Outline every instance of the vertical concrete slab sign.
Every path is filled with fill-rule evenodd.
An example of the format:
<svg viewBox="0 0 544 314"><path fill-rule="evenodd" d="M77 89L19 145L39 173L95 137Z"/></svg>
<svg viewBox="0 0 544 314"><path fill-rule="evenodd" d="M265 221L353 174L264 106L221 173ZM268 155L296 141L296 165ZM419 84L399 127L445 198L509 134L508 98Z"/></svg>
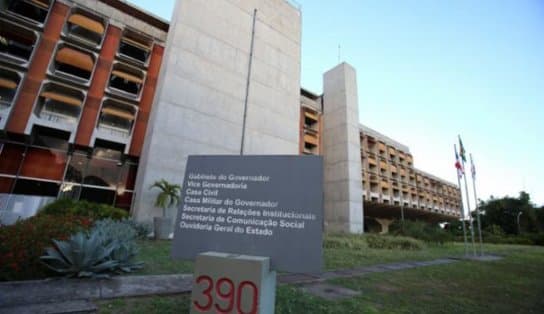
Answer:
<svg viewBox="0 0 544 314"><path fill-rule="evenodd" d="M363 217L362 181L359 131L358 102L356 76L355 69L346 63L342 63L324 74L324 106L323 123L324 189L325 229L332 232L363 233Z"/></svg>
<svg viewBox="0 0 544 314"><path fill-rule="evenodd" d="M229 254L214 252L207 252L197 256L196 260L191 299L191 313L249 313L270 314L274 313L275 301L276 272L270 270L269 258L263 257Z"/></svg>
<svg viewBox="0 0 544 314"><path fill-rule="evenodd" d="M184 183L184 187L175 226L172 254L173 258L193 259L202 252L215 251L249 255L270 257L270 263L274 270L302 273L321 272L322 266L323 202L323 164L321 156L215 156L189 156Z"/></svg>
<svg viewBox="0 0 544 314"><path fill-rule="evenodd" d="M247 108L244 154L298 154L301 20L300 11L284 0L178 0L175 6L153 106L151 111L142 151L136 184L133 216L140 221L150 221L152 217L161 215L161 211L153 206L155 192L149 190L149 186L157 180L162 179L178 184L182 182L187 156L203 154L239 154L241 147L242 125L245 103Z"/></svg>

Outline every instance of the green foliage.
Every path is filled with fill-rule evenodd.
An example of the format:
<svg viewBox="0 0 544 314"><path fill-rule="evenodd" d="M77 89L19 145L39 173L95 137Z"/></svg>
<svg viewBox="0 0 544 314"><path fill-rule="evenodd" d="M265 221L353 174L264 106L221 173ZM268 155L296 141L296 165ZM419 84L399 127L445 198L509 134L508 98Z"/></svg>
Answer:
<svg viewBox="0 0 544 314"><path fill-rule="evenodd" d="M150 233L152 229L151 225L147 223L138 222L131 218L128 218L123 220L122 219L123 223L130 225L135 231L137 235L136 238L139 239L146 239Z"/></svg>
<svg viewBox="0 0 544 314"><path fill-rule="evenodd" d="M122 209L116 208L110 205L94 203L85 201L77 201L72 199L64 198L63 199L59 199L47 205L41 209L38 215L64 215L69 214L91 218L96 220L109 218L116 219L122 219L128 217L128 212Z"/></svg>
<svg viewBox="0 0 544 314"><path fill-rule="evenodd" d="M166 217L166 209L176 205L180 199L180 194L181 186L177 184L172 184L162 178L161 180L157 181L152 185L151 185L150 189L154 188L158 188L160 191L156 198L155 202L155 206L159 207L163 209L163 217Z"/></svg>
<svg viewBox="0 0 544 314"><path fill-rule="evenodd" d="M80 232L72 236L69 241L53 241L56 246L47 248L46 255L40 257L48 267L58 273L66 275L70 277L106 277L114 273L131 272L142 267L143 263L133 261L138 253L138 248L135 242L137 235L136 230L124 220L118 221L110 219L97 221L88 234Z"/></svg>
<svg viewBox="0 0 544 314"><path fill-rule="evenodd" d="M369 235L365 236L369 248L382 249L390 249L413 250L421 250L425 248L425 246L423 242L413 238L400 236Z"/></svg>
<svg viewBox="0 0 544 314"><path fill-rule="evenodd" d="M530 201L530 197L528 193L522 191L518 198L511 197L493 198L485 202L481 202L479 208L483 215L481 215L482 228L486 228L491 225L497 225L501 227L505 233L511 235L518 234L517 216L521 211L520 222L521 232L527 232L534 233L544 231L544 221L540 217L544 218L544 214L541 213L541 209L535 207Z"/></svg>
<svg viewBox="0 0 544 314"><path fill-rule="evenodd" d="M95 231L105 240L103 241L107 243L111 242L116 241L123 243L133 242L137 237L137 233L130 223L126 223L126 220L120 220L118 221L110 219L104 219L96 222L92 230L94 233Z"/></svg>
<svg viewBox="0 0 544 314"><path fill-rule="evenodd" d="M488 233L489 235L504 236L505 236L505 232L504 231L500 226L496 225L492 225L488 226L482 231Z"/></svg>
<svg viewBox="0 0 544 314"><path fill-rule="evenodd" d="M353 249L357 250L367 248L367 244L363 236L354 236L340 235L336 236L332 235L324 238L323 243L323 247L326 248L340 249L342 248Z"/></svg>
<svg viewBox="0 0 544 314"><path fill-rule="evenodd" d="M121 272L130 272L134 270L142 268L143 263L139 262L134 262L134 258L138 255L139 251L135 241L138 236L137 232L129 221L130 220L123 220L117 221L110 219L97 221L92 231L97 233L102 238L102 242L104 246L114 245L114 249L111 253L111 259L115 260L119 263L116 271Z"/></svg>
<svg viewBox="0 0 544 314"><path fill-rule="evenodd" d="M48 270L40 261L40 257L43 253L46 247L51 245L51 239L66 239L75 232L88 229L92 225L92 221L88 218L71 215L58 216L46 215L38 215L18 222L12 225L0 227L0 281L36 279L45 277L51 273Z"/></svg>
<svg viewBox="0 0 544 314"><path fill-rule="evenodd" d="M431 224L421 221L415 221L405 220L404 222L400 221L396 221L391 225L389 229L391 234L399 236L405 236L421 240L429 243L438 244L443 244L447 242L451 242L453 239L452 235L445 230L441 228L436 224Z"/></svg>

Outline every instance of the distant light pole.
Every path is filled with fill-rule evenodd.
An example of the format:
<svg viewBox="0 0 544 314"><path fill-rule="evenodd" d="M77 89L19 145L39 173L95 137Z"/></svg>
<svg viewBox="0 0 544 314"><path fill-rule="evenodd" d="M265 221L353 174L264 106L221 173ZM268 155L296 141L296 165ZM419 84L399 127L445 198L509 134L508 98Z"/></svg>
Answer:
<svg viewBox="0 0 544 314"><path fill-rule="evenodd" d="M518 234L522 233L521 232L520 225L520 216L524 213L520 211L521 212L518 212L517 216L517 220Z"/></svg>

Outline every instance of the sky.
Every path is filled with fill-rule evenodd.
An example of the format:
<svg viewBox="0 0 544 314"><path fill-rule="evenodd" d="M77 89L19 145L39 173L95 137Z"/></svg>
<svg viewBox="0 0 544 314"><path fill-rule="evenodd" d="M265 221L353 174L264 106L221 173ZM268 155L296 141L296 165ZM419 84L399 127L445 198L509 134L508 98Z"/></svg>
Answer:
<svg viewBox="0 0 544 314"><path fill-rule="evenodd" d="M517 196L522 189L529 193L533 202L540 206L544 204L544 147L541 138L544 133L544 2L537 0L442 0L342 0L332 1L298 0L303 15L301 85L317 94L322 92L322 74L337 65L339 61L351 64L357 71L360 122L408 146L413 156L416 167L452 182L457 183L453 147L460 134L466 151L472 154L476 165L478 199L488 200L490 196ZM137 5L169 21L172 14L174 0L128 0ZM475 206L470 179L469 188L471 208Z"/></svg>

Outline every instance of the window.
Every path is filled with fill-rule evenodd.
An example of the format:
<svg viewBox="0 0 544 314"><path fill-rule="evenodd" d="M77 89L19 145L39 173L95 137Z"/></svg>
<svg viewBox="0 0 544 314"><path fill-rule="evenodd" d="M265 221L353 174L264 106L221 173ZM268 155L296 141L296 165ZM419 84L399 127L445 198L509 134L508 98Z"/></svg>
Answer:
<svg viewBox="0 0 544 314"><path fill-rule="evenodd" d="M0 68L0 110L10 107L15 97L19 84L21 80L21 76L16 72L8 70L4 68Z"/></svg>
<svg viewBox="0 0 544 314"><path fill-rule="evenodd" d="M15 184L13 193L16 194L28 195L45 196L56 197L58 193L60 183L54 182L45 181L22 179L18 179Z"/></svg>
<svg viewBox="0 0 544 314"><path fill-rule="evenodd" d="M23 64L29 61L39 36L34 32L28 29L4 20L0 20L0 54L6 57L8 61L18 64Z"/></svg>
<svg viewBox="0 0 544 314"><path fill-rule="evenodd" d="M119 48L119 55L133 62L136 62L140 64L146 64L148 60L150 53L153 41L152 39L140 33L133 31L127 29L124 31Z"/></svg>
<svg viewBox="0 0 544 314"><path fill-rule="evenodd" d="M142 88L146 73L139 69L124 63L114 63L109 82L109 86L112 91L118 93L123 96L129 96L132 98L138 98L140 94Z"/></svg>
<svg viewBox="0 0 544 314"><path fill-rule="evenodd" d="M95 57L92 53L61 43L58 47L55 57L50 70L53 74L61 76L61 77L72 81L75 80L80 83L88 83L91 77L95 63Z"/></svg>
<svg viewBox="0 0 544 314"><path fill-rule="evenodd" d="M49 0L13 0L9 1L7 9L12 12L20 16L30 20L36 23L44 24L49 10L50 2Z"/></svg>
<svg viewBox="0 0 544 314"><path fill-rule="evenodd" d="M74 8L66 23L64 31L68 37L73 38L83 43L96 47L101 45L105 30L105 22L103 18L91 13L80 9L81 8Z"/></svg>
<svg viewBox="0 0 544 314"><path fill-rule="evenodd" d="M64 85L57 84L52 82L45 83L39 96L35 108L35 114L39 117L48 121L69 123L73 124L78 121L85 96L82 91L70 88Z"/></svg>
<svg viewBox="0 0 544 314"><path fill-rule="evenodd" d="M106 99L103 103L97 128L114 136L122 137L126 138L130 136L137 111L137 107L128 103L111 99Z"/></svg>

